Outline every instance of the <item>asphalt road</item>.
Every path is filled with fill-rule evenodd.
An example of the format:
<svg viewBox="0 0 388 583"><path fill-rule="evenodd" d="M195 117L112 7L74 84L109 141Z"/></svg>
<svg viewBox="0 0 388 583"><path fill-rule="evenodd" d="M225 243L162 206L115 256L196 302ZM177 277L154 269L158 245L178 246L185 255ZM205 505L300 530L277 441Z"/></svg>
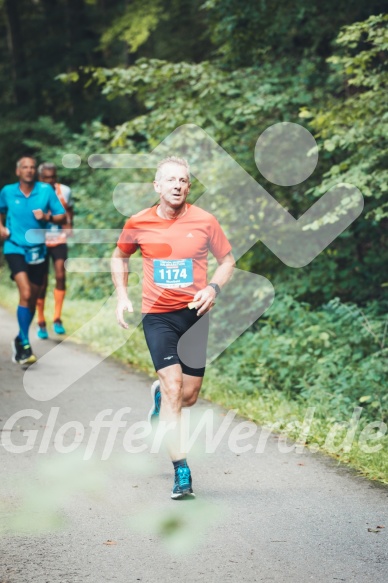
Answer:
<svg viewBox="0 0 388 583"><path fill-rule="evenodd" d="M206 421L208 433L199 431L190 459L197 499L190 501L171 501L170 496L173 475L171 463L164 452L155 452L156 434L141 438L150 404L149 388L151 380L110 359L102 361L85 347L64 342L57 354L57 368L48 374L47 358L26 373L10 361L10 342L15 334L15 319L0 309L0 415L2 428L0 496L0 583L157 582L226 582L323 583L340 581L366 583L388 580L388 553L387 488L373 484L327 458L296 449L250 423L242 427L240 418L231 419L227 412L204 401L196 405L197 416L191 419L193 429ZM44 391L51 374L54 389L69 372L80 368L87 373L52 399ZM58 340L32 342L39 357L56 347ZM25 387L41 386L42 392L27 394ZM237 431L251 435L236 443ZM108 423L116 416L117 436ZM99 428L99 416L108 426ZM252 446L247 452L235 449Z"/></svg>

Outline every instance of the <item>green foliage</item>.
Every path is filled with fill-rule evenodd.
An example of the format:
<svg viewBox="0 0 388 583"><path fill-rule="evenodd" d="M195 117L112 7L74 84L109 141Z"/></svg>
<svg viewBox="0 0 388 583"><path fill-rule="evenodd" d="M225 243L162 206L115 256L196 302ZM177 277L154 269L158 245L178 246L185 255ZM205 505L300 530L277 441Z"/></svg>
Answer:
<svg viewBox="0 0 388 583"><path fill-rule="evenodd" d="M342 25L366 18L370 14L376 14L384 9L384 3L379 0L372 0L367 7L363 2L339 2L335 0L316 1L295 0L291 3L286 0L277 0L277 2L241 2L237 0L207 0L203 7L209 15L212 40L218 48L220 57L228 66L235 68L261 64L268 60L284 59L285 53L289 62L304 57L315 56L324 57L329 54L331 41L335 38L339 29Z"/></svg>
<svg viewBox="0 0 388 583"><path fill-rule="evenodd" d="M79 68L91 66L108 66L127 65L132 59L131 55L136 52L136 57L156 55L161 58L201 60L211 48L205 23L205 13L198 10L201 0L146 0L142 1L112 0L107 1L85 0L13 0L0 3L0 80L3 90L0 100L0 113L8 118L21 121L30 120L43 115L64 121L74 129L79 129L84 123L99 117L113 125L137 114L136 103L121 100L119 108L112 106L101 98L100 94L87 86L86 79L79 75ZM64 73L79 80L78 84L65 87L56 80Z"/></svg>
<svg viewBox="0 0 388 583"><path fill-rule="evenodd" d="M337 90L325 99L317 110L310 112L310 124L323 146L326 160L330 163L322 178L321 185L310 192L318 197L338 182L347 182L356 185L365 196L365 207L363 215L351 228L334 248L336 253L335 262L342 269L340 286L352 288L352 300L364 302L368 299L385 296L386 273L378 267L388 262L386 225L388 206L387 198L388 186L387 160L388 156L388 115L386 105L387 79L388 15L371 16L364 22L358 22L343 29L337 39L338 48L336 53L328 59L332 67L333 83ZM307 112L303 110L302 114L305 118Z"/></svg>
<svg viewBox="0 0 388 583"><path fill-rule="evenodd" d="M387 189L386 166L384 162L387 156L386 137L385 92L370 89L371 95L362 88L356 93L343 92L345 70L353 58L356 77L360 83L359 62L363 63L365 84L369 87L371 78L383 88L385 84L384 52L386 44L385 17L372 17L365 23L358 23L344 30L339 37L340 51L351 52L350 56L333 55L329 60L336 60L335 71L326 79L314 69L314 64L302 59L296 66L289 62L265 63L259 68L239 68L230 73L216 63L204 62L199 64L173 63L152 59L141 59L127 69L94 69L88 71L109 100L113 100L120 96L135 97L142 113L115 129L112 138L112 145L125 147L127 140L136 141L141 148L153 148L171 131L183 123L192 122L207 130L245 168L262 183L266 184L253 164L253 148L260 131L280 120L305 121L312 130L321 146L321 159L318 169L307 184L285 189L271 184L267 186L272 194L296 216L300 215L320 196L339 182L348 182L359 187L366 198L365 213L311 265L295 273L281 265L258 243L244 261L246 269L267 273L278 282L287 282L292 293L317 305L337 295L346 300L366 301L377 297L383 300L385 277L380 267L382 255L387 250L385 229L381 221L388 210L384 199ZM224 217L222 187L215 198L222 222L228 224L227 212ZM360 49L356 47L354 29L361 39L363 58L359 59Z"/></svg>
<svg viewBox="0 0 388 583"><path fill-rule="evenodd" d="M375 316L375 308L370 307L366 313L354 305L342 304L337 297L319 310L312 310L310 304L297 302L289 295L277 295L274 304L252 329L235 342L218 361L216 366L218 373L225 377L234 379L236 390L251 399L259 394L276 391L280 391L303 404L316 407L318 416L322 418L328 417L336 421L348 420L355 406L363 405L365 419L373 420L377 418L388 421L388 397L385 386L388 370L387 318Z"/></svg>
<svg viewBox="0 0 388 583"><path fill-rule="evenodd" d="M115 19L109 28L105 30L101 38L101 44L102 48L107 48L116 40L124 41L128 45L130 53L136 52L140 46L144 44L149 37L151 32L156 29L162 11L160 0L138 0L126 7L124 13Z"/></svg>
<svg viewBox="0 0 388 583"><path fill-rule="evenodd" d="M384 57L386 50L386 16L373 16L369 20L344 28L339 36L336 51L329 59L330 69L328 78L320 65L321 56L293 59L298 51L276 61L263 54L260 66L227 70L222 63L209 60L198 63L168 61L152 58L141 58L129 68L84 68L67 74L72 86L89 77L89 89L93 95L92 80L115 109L124 101L132 104L134 113L126 122L111 130L99 121L86 125L81 133L75 134L47 119L32 123L4 125L2 131L7 138L3 159L9 157L16 144L21 142L41 157L58 159L58 151L78 152L84 158L97 151L112 152L150 150L171 131L183 123L192 122L202 127L297 217L320 196L338 182L346 181L358 186L366 197L365 213L314 262L302 270L295 271L282 265L260 242L239 262L243 268L262 273L301 300L317 306L335 296L364 303L378 297L384 311L385 276L379 265L387 260L385 226L387 181L385 160L387 156L385 107L386 67ZM313 131L321 146L321 160L318 168L307 184L284 189L268 183L260 176L254 163L253 150L260 131L280 120L305 122ZM97 229L108 224L118 228L123 220L112 204L112 194L118 182L134 181L134 172L91 170L84 166L76 171L62 171L63 178L75 184L79 197L77 223ZM231 1L227 6L214 2L201 12L207 14L213 10L226 10L218 26L227 26L228 19L238 19L244 11L256 11L253 21L267 9L263 6L236 7ZM227 228L231 219L224 204L221 185L214 198L222 222ZM280 4L278 15L271 15L274 25L280 22L283 9ZM170 10L186 9L186 3L171 3ZM14 159L5 164L9 176L13 171ZM131 4L125 13L136 16L135 6ZM123 14L123 5L117 6L110 15L117 17L119 8ZM99 253L110 254L108 246L99 249ZM167 26L165 13L159 26ZM84 284L78 289L84 293L89 286ZM96 250L88 247L87 251L92 257ZM99 294L106 292L104 283ZM159 3L152 3L156 11ZM124 22L122 30L129 30Z"/></svg>
<svg viewBox="0 0 388 583"><path fill-rule="evenodd" d="M372 16L364 22L354 24L343 29L338 38L339 52L328 59L333 66L333 73L336 77L338 89L337 94L331 96L319 111L315 112L310 123L323 142L323 146L332 162L330 169L325 175L317 194L321 194L335 182L339 180L357 185L369 200L366 218L372 226L388 216L381 205L388 189L388 173L386 167L388 148L388 118L386 104L386 95L388 80L387 53L388 49L388 15Z"/></svg>

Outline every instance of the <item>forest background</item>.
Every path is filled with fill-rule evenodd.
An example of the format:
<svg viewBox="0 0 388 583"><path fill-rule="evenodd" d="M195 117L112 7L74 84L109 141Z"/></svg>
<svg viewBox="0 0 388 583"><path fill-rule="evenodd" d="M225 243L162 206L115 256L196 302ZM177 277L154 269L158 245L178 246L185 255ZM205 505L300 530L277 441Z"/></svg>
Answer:
<svg viewBox="0 0 388 583"><path fill-rule="evenodd" d="M118 183L153 180L152 171L90 169L86 161L92 153L148 152L183 123L195 123L208 132L243 168L259 181L296 218L338 182L349 182L359 188L366 199L363 214L307 267L296 269L287 267L259 241L238 261L238 268L266 276L276 288L274 305L210 367L203 396L238 410L240 414L298 439L307 408L314 408L314 419L307 441L377 479L388 482L387 424L387 329L388 113L386 108L387 80L388 19L382 0L260 0L253 1L215 0L0 0L0 116L0 185L14 181L15 161L25 152L58 164L60 180L72 187L76 202L75 227L79 229L121 228L125 219L112 203L112 193ZM270 125L285 121L301 124L313 134L319 146L319 165L306 183L285 188L268 183L255 166L253 153L257 137ZM109 273L70 274L65 313L70 331L78 328L81 315L87 319L113 292ZM148 373L153 370L140 333L115 355ZM70 256L109 257L115 244L107 245L70 244ZM357 446L357 434L374 422L377 452ZM361 410L354 443L349 450L342 442L356 406ZM14 291L3 266L1 273L2 304L14 307ZM104 339L115 333L113 321L87 340L100 350ZM221 190L216 192L217 217L228 232L228 213ZM70 170L62 166L62 156L67 153L80 155L83 164ZM194 181L192 201L201 193L201 185ZM255 302L245 294L244 302Z"/></svg>

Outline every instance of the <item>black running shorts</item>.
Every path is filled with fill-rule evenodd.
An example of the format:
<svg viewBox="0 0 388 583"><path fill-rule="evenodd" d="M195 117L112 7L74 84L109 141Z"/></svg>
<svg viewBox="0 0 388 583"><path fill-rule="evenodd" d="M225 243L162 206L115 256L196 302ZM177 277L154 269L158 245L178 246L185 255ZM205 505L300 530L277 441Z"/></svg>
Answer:
<svg viewBox="0 0 388 583"><path fill-rule="evenodd" d="M205 372L207 342L209 327L209 312L198 318L196 309L185 308L174 312L162 313L153 313L143 314L143 327L146 340L153 362L156 371L174 364L180 364L184 373L191 376L203 377Z"/></svg>
<svg viewBox="0 0 388 583"><path fill-rule="evenodd" d="M5 254L4 256L8 264L11 271L11 279L14 279L14 276L20 272L26 272L30 282L34 284L39 286L43 284L44 277L46 272L46 263L45 261L39 264L27 264L24 254L12 253L10 254Z"/></svg>
<svg viewBox="0 0 388 583"><path fill-rule="evenodd" d="M66 260L68 256L68 246L66 243L62 243L55 246L49 247L47 247L47 257L51 257L52 258L54 262L60 259Z"/></svg>

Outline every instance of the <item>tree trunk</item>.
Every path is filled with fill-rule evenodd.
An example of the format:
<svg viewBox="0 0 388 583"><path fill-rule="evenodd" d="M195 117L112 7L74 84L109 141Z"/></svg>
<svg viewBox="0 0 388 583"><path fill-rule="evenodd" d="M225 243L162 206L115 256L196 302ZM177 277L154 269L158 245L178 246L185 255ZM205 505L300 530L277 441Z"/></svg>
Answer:
<svg viewBox="0 0 388 583"><path fill-rule="evenodd" d="M28 99L27 82L27 70L24 46L24 41L21 28L18 0L4 0L4 4L9 38L9 42L11 57L13 80L13 89L16 105L20 106L26 103Z"/></svg>
<svg viewBox="0 0 388 583"><path fill-rule="evenodd" d="M73 58L84 54L82 41L87 33L86 28L86 17L84 0L67 0L66 5L67 5L68 35L70 50L71 65L80 64L79 59Z"/></svg>
<svg viewBox="0 0 388 583"><path fill-rule="evenodd" d="M64 13L63 6L58 5L58 0L41 0L42 5L44 10L45 17L47 24L47 32L51 35L55 36L55 38L62 33Z"/></svg>

